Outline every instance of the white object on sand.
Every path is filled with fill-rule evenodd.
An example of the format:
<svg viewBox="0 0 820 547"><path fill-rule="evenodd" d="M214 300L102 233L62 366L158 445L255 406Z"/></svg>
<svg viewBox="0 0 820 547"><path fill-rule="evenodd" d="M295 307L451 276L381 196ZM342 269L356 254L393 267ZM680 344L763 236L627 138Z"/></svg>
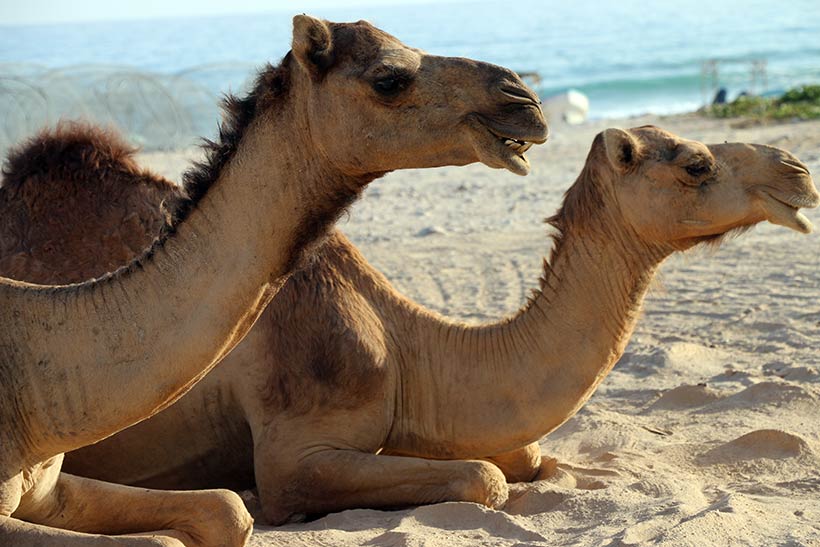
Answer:
<svg viewBox="0 0 820 547"><path fill-rule="evenodd" d="M570 125L577 125L582 123L587 120L589 109L589 100L586 95L576 90L571 89L564 92L543 99L542 104L543 109L548 121L552 123L562 121Z"/></svg>

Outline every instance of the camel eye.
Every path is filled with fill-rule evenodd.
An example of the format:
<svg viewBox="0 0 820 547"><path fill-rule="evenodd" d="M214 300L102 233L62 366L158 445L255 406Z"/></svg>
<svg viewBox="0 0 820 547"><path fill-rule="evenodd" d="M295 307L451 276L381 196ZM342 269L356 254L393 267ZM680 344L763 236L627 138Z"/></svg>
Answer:
<svg viewBox="0 0 820 547"><path fill-rule="evenodd" d="M687 173L694 178L698 178L711 172L711 167L707 164L700 163L687 166L685 169Z"/></svg>
<svg viewBox="0 0 820 547"><path fill-rule="evenodd" d="M407 80L400 76L392 75L376 80L373 84L373 88L380 94L384 96L394 96L407 87Z"/></svg>

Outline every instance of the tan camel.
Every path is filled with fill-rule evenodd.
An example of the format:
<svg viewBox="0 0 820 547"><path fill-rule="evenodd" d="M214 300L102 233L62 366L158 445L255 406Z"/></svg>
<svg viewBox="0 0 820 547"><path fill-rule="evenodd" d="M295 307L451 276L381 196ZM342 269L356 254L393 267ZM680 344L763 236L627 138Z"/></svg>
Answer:
<svg viewBox="0 0 820 547"><path fill-rule="evenodd" d="M530 480L538 473L541 457L537 440L574 414L618 360L632 331L647 285L664 257L702 242L717 242L725 233L766 219L808 232L809 224L796 207L817 205L818 197L804 166L786 152L765 146L738 144L706 146L649 127L628 131L611 129L596 138L584 169L551 222L559 231L554 252L545 269L541 291L514 318L483 327L469 327L440 318L400 296L338 231L329 238L306 268L293 275L242 344L187 395L171 408L103 442L66 456L73 472L135 484L180 488L215 486L246 488L256 483L266 518L278 524L301 514L365 506L381 507L464 499L498 506L506 498L505 480ZM60 247L62 238L44 226L29 228ZM82 223L95 212L81 208L74 221ZM56 266L49 273L57 279L74 274ZM97 172L89 165L85 178L97 179ZM142 185L138 174L122 184ZM494 455L495 466L478 460Z"/></svg>
<svg viewBox="0 0 820 547"><path fill-rule="evenodd" d="M254 91L245 100L229 99L226 123L206 162L187 174L186 197L173 207L175 217L149 251L127 266L93 281L67 286L40 286L0 278L0 544L25 547L36 545L241 545L248 537L251 521L237 496L228 492L158 492L120 486L60 473L63 453L100 440L155 413L179 398L242 339L307 248L368 183L392 169L481 162L523 173L528 169L518 141L545 141L547 129L535 96L507 69L468 60L430 56L410 48L367 23L334 24L299 15L294 20L293 48L278 68L269 67L260 74ZM2 191L26 207L3 215L42 214L36 183L60 157L39 153L37 141L10 162ZM24 222L3 239L3 249L15 248L14 238L28 237ZM70 210L83 193L68 195L63 206ZM49 254L48 245L30 251ZM119 537L94 535L138 533Z"/></svg>

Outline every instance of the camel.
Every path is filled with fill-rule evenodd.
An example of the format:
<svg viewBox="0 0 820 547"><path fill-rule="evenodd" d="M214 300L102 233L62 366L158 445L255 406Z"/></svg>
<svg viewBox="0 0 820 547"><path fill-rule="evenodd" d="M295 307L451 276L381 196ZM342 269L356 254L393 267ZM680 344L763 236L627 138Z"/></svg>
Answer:
<svg viewBox="0 0 820 547"><path fill-rule="evenodd" d="M253 91L244 99L229 98L218 142L212 143L206 161L187 173L184 193L166 208L173 212L150 248L124 267L95 279L66 286L44 286L3 278L0 285L0 544L24 547L48 545L216 546L245 544L253 522L237 496L229 492L163 492L122 486L61 473L63 453L96 442L158 412L178 399L239 343L295 267L367 183L395 169L481 162L525 175L529 167L522 153L534 142L546 141L546 127L536 96L508 69L465 59L436 57L411 48L367 23L339 24L300 15L294 18L292 48L277 68L269 66L260 73ZM37 184L62 155L52 155L35 140L8 161L3 185L4 200L19 200L25 207L3 211L3 221L13 225L0 246L15 254L9 264L19 264L19 241L28 237L25 215L47 222ZM80 154L110 177L124 164ZM125 217L123 228L157 229L156 219ZM68 211L90 194L80 191L66 195L62 211ZM120 241L103 236L100 240L138 250L141 243L126 235ZM60 252L46 243L28 250L44 259ZM142 197L133 193L118 203L125 208Z"/></svg>
<svg viewBox="0 0 820 547"><path fill-rule="evenodd" d="M595 138L583 170L550 223L558 230L550 260L545 261L541 287L524 308L509 319L485 326L465 326L431 313L397 293L338 230L332 233L309 263L290 278L245 340L187 395L167 410L102 442L67 455L67 466L75 473L144 486L258 488L264 519L277 524L311 514L357 507L391 507L460 499L500 507L507 496L506 482L527 481L550 472L551 462L542 462L538 440L566 421L583 405L621 356L637 319L642 300L656 269L670 254L701 244L717 244L728 233L767 220L807 233L811 226L797 208L816 206L820 200L806 168L788 152L765 146L741 144L702 145L649 126L630 130L608 129ZM64 244L61 236L45 226L28 227L58 247ZM55 279L72 278L73 270L55 264L49 272ZM93 203L72 218L85 225L95 214ZM41 194L61 179L56 169ZM85 172L88 181L100 177L91 164ZM151 187L136 174L128 184Z"/></svg>

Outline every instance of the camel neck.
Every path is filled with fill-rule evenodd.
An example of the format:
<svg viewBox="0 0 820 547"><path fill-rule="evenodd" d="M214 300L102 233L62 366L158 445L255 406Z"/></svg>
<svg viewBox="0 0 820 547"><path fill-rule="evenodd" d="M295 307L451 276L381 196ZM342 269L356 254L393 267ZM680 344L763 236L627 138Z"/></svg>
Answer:
<svg viewBox="0 0 820 547"><path fill-rule="evenodd" d="M102 439L153 414L179 398L243 338L283 281L302 251L358 193L367 181L343 175L306 152L311 148L299 139L299 115L294 109L284 107L258 114L246 129L231 157L224 161L212 184L175 228L152 252L127 268L94 282L60 288L27 288L18 292L14 312L28 317L29 339L48 338L49 344L32 343L26 346L24 388L16 405L25 410L36 434L26 443L35 447L47 446L50 453L64 452Z"/></svg>
<svg viewBox="0 0 820 547"><path fill-rule="evenodd" d="M622 355L637 319L640 307L655 271L669 251L639 244L623 230L602 228L619 224L602 207L581 231L569 226L558 239L550 263L545 262L541 289L517 315L499 323L474 327L449 323L426 316L418 318L424 342L432 348L430 354L402 368L397 420L388 443L395 452L448 458L498 454L526 445L558 427L580 408Z"/></svg>

